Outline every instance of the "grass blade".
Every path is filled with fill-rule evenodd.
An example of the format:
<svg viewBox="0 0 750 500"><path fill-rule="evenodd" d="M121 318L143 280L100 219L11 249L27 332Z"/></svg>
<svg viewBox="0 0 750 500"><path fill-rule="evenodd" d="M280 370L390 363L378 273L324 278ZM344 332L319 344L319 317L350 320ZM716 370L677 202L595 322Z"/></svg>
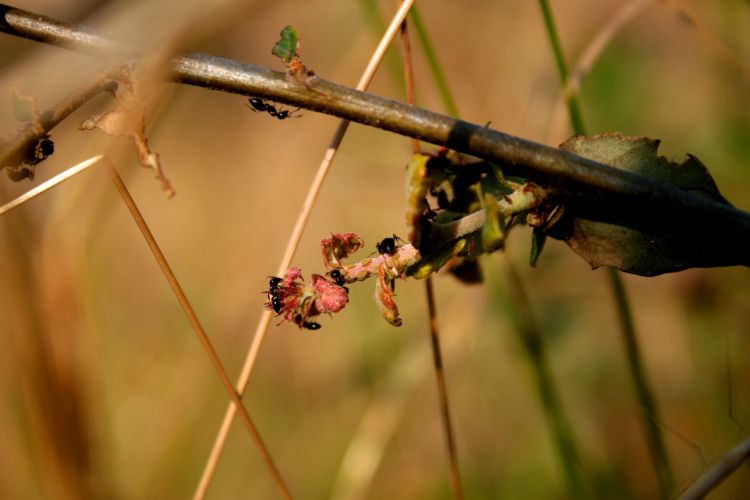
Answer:
<svg viewBox="0 0 750 500"><path fill-rule="evenodd" d="M557 33L551 9L548 0L539 0L547 32L552 48L560 80L563 85L568 81L568 71L560 42ZM579 102L576 95L570 94L566 97L570 121L576 134L584 134L584 127L582 115Z"/></svg>
<svg viewBox="0 0 750 500"><path fill-rule="evenodd" d="M449 463L451 486L453 498L463 499L458 461L457 447L450 414L440 338L437 319L437 311L434 298L434 287L432 278L428 276L425 282L425 287L429 319L430 341L433 357L433 363L443 430L446 441ZM410 39L409 39L407 22L405 20L401 27L402 53L407 95L409 104L415 105L416 101ZM433 67L433 75L439 83L444 101L449 102L455 112L455 105L426 35L423 25L420 39L426 52L430 54L434 63ZM420 152L419 140L411 139L412 151L415 155Z"/></svg>
<svg viewBox="0 0 750 500"><path fill-rule="evenodd" d="M437 384L439 401L444 432L449 459L451 484L453 499L463 499L458 461L457 449L450 415L444 369L437 323L437 313L435 303L432 279L427 277L425 284L428 307L431 345L432 349L434 370Z"/></svg>
<svg viewBox="0 0 750 500"><path fill-rule="evenodd" d="M627 295L619 273L616 269L608 268L607 273L608 279L615 303L628 362L629 372L634 384L638 401L645 411L642 418L650 451L657 473L662 498L670 498L674 485L674 479L660 428L657 423L658 413L654 397L649 385L641 359L631 311ZM557 66L561 84L564 88L568 81L568 71L560 41L557 35L553 16L548 0L539 0L548 35ZM577 93L568 92L566 97L571 125L576 134L586 135Z"/></svg>
<svg viewBox="0 0 750 500"><path fill-rule="evenodd" d="M445 109L448 114L454 117L458 117L459 113L448 84L447 79L438 60L426 29L423 23L417 7L411 10L410 17L417 36L419 40L433 78Z"/></svg>
<svg viewBox="0 0 750 500"><path fill-rule="evenodd" d="M588 494L581 475L578 454L573 435L564 417L544 354L541 334L538 329L522 283L509 260L507 265L510 289L517 305L523 313L514 324L515 330L523 341L535 376L537 390L549 423L564 468L571 493L577 498L587 498ZM434 53L430 39L418 13L415 9L412 16L419 39L426 56L433 77L439 90L443 104L449 114L458 118L458 111L441 67Z"/></svg>
<svg viewBox="0 0 750 500"><path fill-rule="evenodd" d="M143 217L121 178L109 161L107 161L107 168L112 180L143 236L169 284L176 296L198 338L209 357L224 387L228 393L234 407L238 409L243 422L269 470L280 492L284 498L291 498L290 492L279 471L271 457L240 398L239 394L234 388L212 344L184 292Z"/></svg>
<svg viewBox="0 0 750 500"><path fill-rule="evenodd" d="M565 474L571 498L581 499L590 497L581 470L581 463L574 437L561 406L557 390L550 372L543 340L527 295L524 290L523 283L509 258L503 255L503 266L508 284L509 302L513 305L510 309L512 313L511 318L514 328L524 349L534 376L537 394L542 404L550 432L555 443Z"/></svg>
<svg viewBox="0 0 750 500"><path fill-rule="evenodd" d="M635 389L637 399L643 410L642 421L646 433L647 441L658 475L662 498L670 498L675 485L673 475L664 443L661 429L658 423L658 409L644 369L628 300L620 274L617 270L608 267L607 274L614 297L621 325L622 338L625 350L629 370Z"/></svg>
<svg viewBox="0 0 750 500"><path fill-rule="evenodd" d="M349 125L349 120L342 120L339 125L327 150L318 168L292 232L279 266L277 274L282 275L290 265L320 190ZM235 406L230 404L226 411L194 496L195 500L204 498L224 447L235 415ZM399 8L371 58L357 86L358 91L366 89L372 79L397 31L415 0L407 0ZM273 312L266 310L261 316L237 383L237 391L241 396L246 389Z"/></svg>
<svg viewBox="0 0 750 500"><path fill-rule="evenodd" d="M69 168L57 175L42 183L13 200L0 207L0 215L4 214L63 182L80 173L99 162L104 156L98 155L81 162Z"/></svg>

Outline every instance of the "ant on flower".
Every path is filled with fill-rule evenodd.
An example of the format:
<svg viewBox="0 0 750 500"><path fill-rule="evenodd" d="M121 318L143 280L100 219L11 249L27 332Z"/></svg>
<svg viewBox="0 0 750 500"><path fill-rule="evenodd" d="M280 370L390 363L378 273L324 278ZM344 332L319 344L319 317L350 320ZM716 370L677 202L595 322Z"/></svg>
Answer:
<svg viewBox="0 0 750 500"><path fill-rule="evenodd" d="M384 255L393 255L397 247L396 244L397 240L401 240L394 233L393 237L387 237L380 241L376 245L376 249L379 254Z"/></svg>
<svg viewBox="0 0 750 500"><path fill-rule="evenodd" d="M343 276L340 271L340 270L336 269L332 271L331 270L330 275L331 277L337 285L342 286L346 283Z"/></svg>
<svg viewBox="0 0 750 500"><path fill-rule="evenodd" d="M348 293L349 291L348 287L346 285L345 287L346 281L343 275L340 270L335 269L330 272L330 276L337 285L341 287Z"/></svg>
<svg viewBox="0 0 750 500"><path fill-rule="evenodd" d="M273 104L268 103L261 98L257 97L252 97L248 99L249 105L254 112L266 112L271 116L281 120L288 118L296 118L302 116L292 114L296 112L301 108L297 108L291 111L282 109L282 110L277 109Z"/></svg>
<svg viewBox="0 0 750 500"><path fill-rule="evenodd" d="M319 323L315 322L304 321L301 314L298 314L295 318L295 322L302 328L313 330L317 330L321 328L321 326Z"/></svg>
<svg viewBox="0 0 750 500"><path fill-rule="evenodd" d="M393 265L389 258L394 255L398 247L398 242L403 242L403 240L393 233L392 237L387 237L376 243L376 250L383 258L383 266L390 266L389 273L401 276L401 273ZM391 279L390 284L391 292L395 291L395 280Z"/></svg>
<svg viewBox="0 0 750 500"><path fill-rule="evenodd" d="M277 277L270 277L269 283L268 298L272 308L276 314L280 314L282 306L282 303L278 295L278 285L284 280Z"/></svg>
<svg viewBox="0 0 750 500"><path fill-rule="evenodd" d="M262 292L267 294L267 300L264 305L265 309L273 310L281 320L280 324L286 321L306 330L318 330L322 328L321 324L313 320L320 315L335 313L341 310L348 301L348 289L321 275L313 274L311 287L304 285L300 269L296 267L290 267L282 277L269 276L268 289ZM345 279L339 271L338 281Z"/></svg>

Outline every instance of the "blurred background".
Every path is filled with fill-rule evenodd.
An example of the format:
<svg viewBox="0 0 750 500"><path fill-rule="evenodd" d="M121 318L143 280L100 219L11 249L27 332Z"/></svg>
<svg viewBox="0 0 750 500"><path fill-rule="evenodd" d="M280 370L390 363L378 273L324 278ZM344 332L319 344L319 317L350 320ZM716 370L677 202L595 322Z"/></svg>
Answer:
<svg viewBox="0 0 750 500"><path fill-rule="evenodd" d="M186 498L193 494L227 405L226 393L102 165L95 167L0 218L0 498ZM660 495L625 357L613 301L604 270L593 271L561 242L549 241L536 269L529 268L530 231L522 227L511 232L506 253L483 257L484 284L467 287L446 274L435 279L444 361L464 492L468 498L568 498L569 490L535 386L534 371L512 320L515 313L504 270L510 261L519 273L544 339L548 364L591 489L610 498L652 498ZM77 129L83 118L111 109L115 101L106 94L91 100L52 131L56 154L37 166L35 180L15 183L0 174L0 205L90 155L105 153L121 173L233 379L238 374L261 312L268 276L275 272L309 185L339 120L302 110L302 118L282 121L249 110L244 97L173 84L157 84L145 131L177 193L168 200L150 171L140 167L130 141ZM246 405L281 472L298 498L451 498L448 465L431 363L424 284L399 281L396 298L405 324L395 329L382 320L373 299L373 281L350 286L350 305L315 333L272 323L245 396ZM660 153L680 161L690 152L708 166L724 196L739 208L750 211L750 5L745 1L700 2L557 0L550 2L571 68L625 3L637 9L600 52L582 82L582 106L589 133L616 131L662 139ZM660 412L659 419L679 493L747 435L750 419L750 364L744 358L750 344L750 272L744 268L692 270L653 278L625 276L645 366ZM354 87L396 6L389 1L114 2L20 0L13 6L102 30L144 46L150 54L197 51L282 70L270 50L287 23L299 30L303 61L323 78ZM571 135L554 62L538 4L524 0L456 2L421 1L417 4L463 119L554 146ZM411 153L408 139L354 124L349 130L293 260L306 274L323 271L318 243L332 232L358 232L371 250L382 237L405 233L403 174ZM41 112L101 72L107 62L0 34L0 135L9 136L20 126L11 113L12 92L34 97ZM275 498L275 486L243 427L235 423L207 498ZM397 44L369 88L375 94L405 100ZM412 36L418 105L444 111L417 41ZM740 498L750 490L750 473L742 467L711 498Z"/></svg>

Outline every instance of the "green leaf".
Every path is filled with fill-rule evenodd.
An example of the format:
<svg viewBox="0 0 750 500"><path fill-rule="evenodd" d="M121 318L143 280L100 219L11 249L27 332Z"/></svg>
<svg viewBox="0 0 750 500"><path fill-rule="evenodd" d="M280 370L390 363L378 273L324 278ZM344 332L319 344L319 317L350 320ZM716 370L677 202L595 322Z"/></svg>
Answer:
<svg viewBox="0 0 750 500"><path fill-rule="evenodd" d="M482 229L481 236L482 245L487 253L492 252L500 248L504 245L505 237L505 221L504 217L500 212L499 206L496 199L491 194L484 194L484 206L486 213L485 223Z"/></svg>
<svg viewBox="0 0 750 500"><path fill-rule="evenodd" d="M467 238L461 238L450 243L444 246L436 252L428 256L421 259L415 263L406 270L406 274L417 279L423 279L436 272L448 262L453 257L461 252L467 245Z"/></svg>
<svg viewBox="0 0 750 500"><path fill-rule="evenodd" d="M597 202L581 202L574 199L566 203L566 211L561 220L547 234L562 239L593 267L610 266L634 274L649 276L695 267L708 267L728 264L720 247L706 249L717 244L703 236L709 231L705 221L699 224L689 217L666 220L657 213L644 214L637 205L627 210L612 210L603 199ZM678 164L656 155L660 141L642 137L633 137L611 132L594 136L574 136L563 144L560 148L600 162L728 204L719 192L714 181L706 168L698 159L691 155L682 163Z"/></svg>
<svg viewBox="0 0 750 500"><path fill-rule="evenodd" d="M543 249L546 241L546 235L543 231L538 228L534 228L532 235L531 241L530 262L530 267L535 267Z"/></svg>
<svg viewBox="0 0 750 500"><path fill-rule="evenodd" d="M299 39L298 32L291 26L289 25L284 27L280 33L280 39L274 46L272 49L272 54L280 58L284 63L288 63L293 59L299 57Z"/></svg>
<svg viewBox="0 0 750 500"><path fill-rule="evenodd" d="M480 185L484 194L492 194L495 198L499 198L503 196L512 193L513 191L508 185L499 169L491 165L492 171L492 175L485 175L480 181Z"/></svg>
<svg viewBox="0 0 750 500"><path fill-rule="evenodd" d="M432 221L435 224L446 224L460 219L465 216L465 214L448 210L443 210L438 213Z"/></svg>

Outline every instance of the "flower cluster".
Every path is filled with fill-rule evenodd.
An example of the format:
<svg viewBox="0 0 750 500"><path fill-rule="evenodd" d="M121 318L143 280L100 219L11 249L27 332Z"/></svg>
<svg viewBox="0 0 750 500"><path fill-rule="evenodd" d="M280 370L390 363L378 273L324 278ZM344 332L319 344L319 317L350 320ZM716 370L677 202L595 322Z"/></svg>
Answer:
<svg viewBox="0 0 750 500"><path fill-rule="evenodd" d="M312 286L304 286L301 270L297 267L291 267L286 272L283 278L271 277L269 281L269 289L265 291L269 300L263 305L268 309L272 310L285 321L291 322L304 329L317 330L322 326L313 320L322 313L337 313L348 303L348 290L344 287L330 281L324 277L316 274L312 274Z"/></svg>
<svg viewBox="0 0 750 500"><path fill-rule="evenodd" d="M315 330L322 326L314 320L321 314L332 314L341 311L348 302L348 291L347 284L365 280L371 277L376 277L375 297L384 318L393 326L400 326L402 322L393 298L396 278L404 278L406 269L418 259L419 253L412 245L404 243L397 237L384 239L376 245L378 254L350 264L343 262L349 256L364 247L364 241L355 233L339 233L321 241L321 249L324 265L327 270L326 276L312 274L311 285L307 286L303 282L300 268L290 267L282 278L271 276L267 292L268 298L265 307L274 311L284 321L292 322L301 328Z"/></svg>

